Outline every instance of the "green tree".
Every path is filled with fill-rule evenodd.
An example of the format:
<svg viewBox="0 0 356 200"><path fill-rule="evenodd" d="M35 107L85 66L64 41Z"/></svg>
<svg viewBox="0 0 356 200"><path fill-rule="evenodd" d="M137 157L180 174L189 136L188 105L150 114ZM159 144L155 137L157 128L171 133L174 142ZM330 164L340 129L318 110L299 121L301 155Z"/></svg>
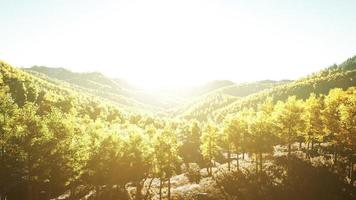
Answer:
<svg viewBox="0 0 356 200"><path fill-rule="evenodd" d="M275 109L275 113L274 111L277 128L278 132L279 130L280 135L284 141L288 146L288 156L290 156L291 152L292 151L291 146L296 140L298 135L302 134L301 133L305 128L305 122L303 118L303 110L304 112L303 104L301 100L297 100L295 96L290 96L285 103L280 101L276 104Z"/></svg>
<svg viewBox="0 0 356 200"><path fill-rule="evenodd" d="M18 110L16 105L13 101L9 94L6 93L7 89L1 85L1 75L0 77L0 178L0 199L6 199L7 194L11 187L12 186L17 186L21 179L21 173L13 173L18 170L22 171L21 170L21 166L17 161L18 157L15 153L16 148L16 144L12 143L11 139L15 134L15 121Z"/></svg>
<svg viewBox="0 0 356 200"><path fill-rule="evenodd" d="M17 130L16 137L18 148L19 155L24 162L25 166L24 170L26 179L27 187L27 193L26 197L30 200L39 198L38 197L37 185L45 180L48 176L48 171L44 167L47 161L46 156L50 154L51 148L49 144L54 137L48 131L46 126L41 117L36 114L37 108L34 104L30 103L26 103L23 108L19 114L16 120L17 124Z"/></svg>
<svg viewBox="0 0 356 200"><path fill-rule="evenodd" d="M312 93L305 103L305 110L306 130L306 134L305 136L307 144L307 156L309 156L309 145L311 142L311 151L313 151L314 146L314 142L322 142L323 137L324 133L324 127L322 117L322 112L324 108L323 105L323 99L321 98L317 98L315 94L313 93Z"/></svg>
<svg viewBox="0 0 356 200"><path fill-rule="evenodd" d="M202 140L201 149L203 157L208 161L208 168L207 168L209 176L210 175L212 175L212 171L213 161L219 154L220 153L220 149L218 143L219 138L219 134L217 128L212 124L210 123L205 126L205 127L202 134L201 139Z"/></svg>
<svg viewBox="0 0 356 200"><path fill-rule="evenodd" d="M143 187L144 181L148 178L151 167L150 162L153 157L151 147L148 139L142 132L137 129L131 129L128 133L127 137L124 141L122 150L123 152L123 157L122 161L127 163L128 169L127 175L129 180L133 182L136 186L136 194L135 199L138 200L142 199L142 191L141 191Z"/></svg>
<svg viewBox="0 0 356 200"><path fill-rule="evenodd" d="M180 161L180 158L178 154L178 144L176 135L173 131L171 127L167 126L162 130L159 131L156 135L153 142L154 154L154 159L156 171L160 179L160 185L159 198L162 199L162 180L166 178L168 181L168 199L171 199L171 178L176 168L176 163Z"/></svg>
<svg viewBox="0 0 356 200"><path fill-rule="evenodd" d="M345 153L348 161L348 176L350 180L350 183L353 184L355 179L353 175L354 167L353 168L355 157L354 152L356 152L356 96L356 88L354 87L348 89L345 93L346 98L343 104L340 105L339 109L340 111L341 129L340 135L341 145L344 150Z"/></svg>
<svg viewBox="0 0 356 200"><path fill-rule="evenodd" d="M231 161L230 151L233 151L236 155L236 163L237 169L239 166L239 154L246 150L246 144L249 133L248 130L248 123L246 115L243 114L245 113L238 113L237 115L226 120L224 124L223 134L224 136L223 138L228 151L228 168L230 171L230 159Z"/></svg>
<svg viewBox="0 0 356 200"><path fill-rule="evenodd" d="M342 129L341 118L340 107L344 102L345 101L345 97L344 92L340 89L334 89L329 92L329 93L325 98L325 108L323 114L324 123L325 127L325 130L331 139L332 147L333 145L334 161L334 165L335 163L336 165L339 152L340 145L342 141L342 133L341 135Z"/></svg>
<svg viewBox="0 0 356 200"><path fill-rule="evenodd" d="M195 163L201 164L202 160L202 155L200 149L200 145L201 129L199 123L196 121L189 121L191 122L186 122L186 123L180 130L180 135L179 139L182 144L179 147L179 152L181 156L183 161L186 165L187 166L189 166L188 163L193 162L197 162Z"/></svg>

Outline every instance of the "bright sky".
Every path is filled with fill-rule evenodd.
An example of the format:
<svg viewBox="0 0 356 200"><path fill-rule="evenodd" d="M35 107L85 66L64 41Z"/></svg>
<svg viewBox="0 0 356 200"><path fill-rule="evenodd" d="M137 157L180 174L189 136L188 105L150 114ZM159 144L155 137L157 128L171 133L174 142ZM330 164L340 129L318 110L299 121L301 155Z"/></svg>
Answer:
<svg viewBox="0 0 356 200"><path fill-rule="evenodd" d="M298 0L272 0L268 1L246 0L179 0L175 1L165 0L6 0L0 0L0 59L19 67L28 67L34 65L43 65L53 67L63 67L76 71L99 71L112 77L123 78L148 88L194 85L210 80L227 79L238 82L265 79L294 79L335 63L339 63L356 54L356 0Z"/></svg>

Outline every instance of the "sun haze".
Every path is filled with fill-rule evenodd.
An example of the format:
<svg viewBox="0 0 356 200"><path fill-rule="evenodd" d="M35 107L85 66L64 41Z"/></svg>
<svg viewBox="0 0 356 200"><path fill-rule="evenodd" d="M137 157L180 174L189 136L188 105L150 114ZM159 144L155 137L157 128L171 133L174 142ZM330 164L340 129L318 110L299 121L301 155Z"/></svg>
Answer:
<svg viewBox="0 0 356 200"><path fill-rule="evenodd" d="M336 61L340 62L355 53L353 44L356 44L356 22L355 1L300 1L242 1L188 0L172 1L162 0L146 1L142 0L132 1L124 0L120 1L56 0L34 0L30 1L13 0L0 2L0 25L2 29L0 33L0 58L18 66L27 67L34 65L43 65L51 67L63 67L76 71L99 71L109 76L128 80L148 89L156 89L200 84L209 80L226 79L238 82L265 79L294 79L332 64Z"/></svg>

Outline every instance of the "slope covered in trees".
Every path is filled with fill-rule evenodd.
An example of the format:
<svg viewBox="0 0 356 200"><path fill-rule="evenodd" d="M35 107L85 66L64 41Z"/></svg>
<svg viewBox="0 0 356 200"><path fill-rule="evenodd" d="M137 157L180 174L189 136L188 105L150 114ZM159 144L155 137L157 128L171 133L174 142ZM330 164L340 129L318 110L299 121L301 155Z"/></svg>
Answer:
<svg viewBox="0 0 356 200"><path fill-rule="evenodd" d="M214 90L204 98L212 97L211 104L203 104L196 111L214 108L208 112L197 113L188 120L151 116L138 112L134 112L125 106L113 103L78 90L69 85L32 75L2 62L0 68L0 199L24 199L28 200L51 199L75 199L90 198L98 200L189 199L287 199L356 199L355 187L356 117L355 57L341 65L327 69L304 79L273 87L264 91L244 97L233 97ZM229 108L217 116L222 120L212 121L206 116L215 110L214 106ZM230 85L217 89L222 90Z"/></svg>
<svg viewBox="0 0 356 200"><path fill-rule="evenodd" d="M142 90L134 86L123 80L109 78L98 72L86 73L80 73L72 72L63 68L52 68L41 66L35 66L30 68L25 68L25 70L42 79L52 82L57 83L58 81L70 84L70 87L78 89L94 95L99 96L124 105L145 110L149 110L155 112L173 115L182 115L189 119L196 118L201 120L206 118L193 114L199 112L196 110L204 110L204 106L208 104L214 104L220 95L222 99L231 99L227 102L232 102L233 97L243 97L277 85L283 84L290 81L260 81L248 83L238 84L226 80L216 81L212 81L202 85L190 88L180 89L172 91L160 91L153 94ZM224 104L212 106L215 108L220 108L227 105L226 102ZM207 109L205 112L201 112L201 115L205 115L208 111ZM216 109L210 108L209 112ZM209 100L213 102L204 102ZM166 108L169 108L168 113Z"/></svg>
<svg viewBox="0 0 356 200"><path fill-rule="evenodd" d="M235 113L237 111L247 107L254 107L265 100L268 97L272 97L274 101L287 99L289 96L294 95L299 99L306 99L311 93L320 94L327 94L331 88L341 88L345 89L351 86L356 86L356 55L338 66L334 65L319 72L313 74L301 79L285 84L274 87L249 96L245 98L239 100L226 107L222 108L218 111L213 114L216 120L221 120L227 115Z"/></svg>
<svg viewBox="0 0 356 200"><path fill-rule="evenodd" d="M195 100L187 105L182 107L177 111L174 114L186 119L195 119L201 121L205 121L209 118L211 113L213 113L217 110L227 106L237 101L243 97L259 92L265 89L271 88L275 86L284 84L290 82L286 80L282 81L274 81L267 80L261 81L247 83L237 84L229 84L222 87L214 90L205 95L199 97Z"/></svg>
<svg viewBox="0 0 356 200"><path fill-rule="evenodd" d="M122 80L116 79L111 79L98 72L86 73L80 73L72 72L63 68L50 68L41 66L36 66L29 68L25 68L24 70L44 80L58 84L68 84L68 87L97 96L101 97L120 104L133 108L137 109L141 109L152 111L158 109L156 104L160 104L149 95L137 89L126 82Z"/></svg>

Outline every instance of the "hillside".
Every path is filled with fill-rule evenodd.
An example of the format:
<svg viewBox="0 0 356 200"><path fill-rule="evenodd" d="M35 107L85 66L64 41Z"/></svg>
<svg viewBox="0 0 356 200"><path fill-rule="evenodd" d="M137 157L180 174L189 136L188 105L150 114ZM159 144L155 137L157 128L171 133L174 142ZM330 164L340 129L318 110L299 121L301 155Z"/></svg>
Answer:
<svg viewBox="0 0 356 200"><path fill-rule="evenodd" d="M293 95L300 99L304 99L308 98L311 93L320 94L327 94L331 89L336 88L340 88L345 89L352 86L356 86L356 55L355 57L350 58L341 64L331 66L321 71L310 75L298 80L281 85L250 95L245 98L240 99L229 105L221 108L214 113L210 113L219 121L223 120L223 118L230 114L236 113L236 112L245 108L256 108L257 105L262 102L268 97L272 97L275 102L279 100L284 100Z"/></svg>
<svg viewBox="0 0 356 200"><path fill-rule="evenodd" d="M169 91L163 91L151 93L134 86L126 81L121 79L112 79L98 72L86 73L81 73L73 72L63 68L52 68L41 66L34 66L30 68L25 68L25 70L36 76L47 79L49 81L63 81L78 89L81 89L94 95L102 97L121 104L146 110L158 112L168 108L172 108L172 106L178 106L185 102L189 102L191 98L196 97L228 85L234 84L229 81L213 81L198 87L187 89L189 90Z"/></svg>
<svg viewBox="0 0 356 200"><path fill-rule="evenodd" d="M356 174L353 169L355 139L354 135L355 85L355 57L340 65L331 67L296 81L265 81L237 84L228 81L214 82L186 91L187 96L177 94L181 102L187 101L186 107L182 107L173 117L161 117L147 114L148 108L116 102L96 93L105 88L117 87L116 83L104 78L96 73L84 73L73 77L87 77L91 80L80 85L49 77L41 72L23 71L0 61L0 132L0 168L0 196L11 200L24 199L29 196L33 199L72 199L95 198L101 200L113 199L117 200L152 199L169 196L180 199L212 199L231 198L262 199L267 191L270 195L266 199L283 199L292 193L299 200L302 191L312 187L312 195L303 199L329 199L325 196L334 195L341 199L354 199L354 186ZM335 189L324 195L323 191L329 184ZM245 108L257 108L248 112L239 112ZM311 91L325 96L310 96ZM311 174L300 182L305 173ZM233 116L225 121L227 115Z"/></svg>
<svg viewBox="0 0 356 200"><path fill-rule="evenodd" d="M152 111L156 109L150 105L144 103L139 100L134 98L135 96L139 96L140 91L135 91L133 86L129 85L126 81L118 79L113 80L109 78L98 72L86 73L80 73L72 72L66 69L62 68L52 68L35 66L30 68L23 69L35 76L36 76L49 82L62 84L62 85L67 83L68 87L97 96L107 99L113 102L118 103L130 107L134 109Z"/></svg>
<svg viewBox="0 0 356 200"><path fill-rule="evenodd" d="M216 89L196 99L180 109L174 114L185 119L195 119L201 121L205 121L209 118L210 114L223 107L225 107L238 100L251 94L259 92L265 89L271 88L275 86L284 84L290 82L289 80L277 81L266 80L264 81L259 81L247 83L238 84L232 83Z"/></svg>
<svg viewBox="0 0 356 200"><path fill-rule="evenodd" d="M93 112L97 112L97 115L110 112L117 113L121 117L133 115L137 115L137 113L141 113L144 110L137 108L141 104L123 99L112 101L109 99L103 98L89 91L71 84L53 79L50 79L46 76L40 73L16 68L0 60L0 70L4 84L9 88L9 93L17 105L21 107L27 102L31 102L40 105L41 112L45 113L49 112L52 107L57 108L66 113L69 112L75 108L79 113L93 117ZM101 75L88 73L82 77L89 76L101 80ZM99 87L108 87L106 86L113 83L106 79L106 85L104 81ZM67 72L63 69L58 69L59 72ZM100 84L91 84L97 86Z"/></svg>
<svg viewBox="0 0 356 200"><path fill-rule="evenodd" d="M41 66L36 66L29 68L25 68L25 70L42 79L55 83L59 81L67 83L73 88L89 93L96 96L99 96L126 106L149 111L165 115L168 114L176 116L184 113L195 112L190 110L195 110L202 106L196 105L196 109L194 104L198 104L205 99L211 99L214 101L218 100L215 96L220 95L224 99L229 99L228 102L232 102L235 97L243 97L252 93L286 82L286 81L276 82L278 81L260 81L251 83L239 84L226 80L220 80L212 81L202 85L190 88L180 89L169 91L148 92L136 87L124 80L118 79L111 79L98 72L86 73L76 73L63 68L52 68ZM227 106L226 102L222 105ZM203 103L207 105L212 103ZM186 116L191 114L182 114Z"/></svg>

